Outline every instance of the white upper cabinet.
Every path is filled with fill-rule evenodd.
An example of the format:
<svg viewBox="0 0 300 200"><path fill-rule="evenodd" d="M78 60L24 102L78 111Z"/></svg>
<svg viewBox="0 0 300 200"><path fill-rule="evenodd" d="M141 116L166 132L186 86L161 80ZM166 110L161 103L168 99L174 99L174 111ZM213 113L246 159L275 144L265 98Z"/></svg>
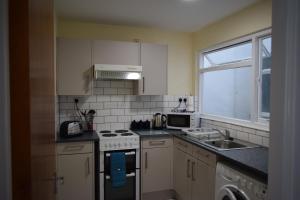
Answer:
<svg viewBox="0 0 300 200"><path fill-rule="evenodd" d="M91 61L92 55L92 42L89 40L70 39L58 38L57 41L57 95L92 95L92 85L93 79L92 74L92 65Z"/></svg>
<svg viewBox="0 0 300 200"><path fill-rule="evenodd" d="M141 43L141 64L143 67L142 78L139 82L139 95L167 95L167 69L168 53L168 49L167 45L163 45L146 43Z"/></svg>
<svg viewBox="0 0 300 200"><path fill-rule="evenodd" d="M139 43L131 42L115 41L103 40L96 40L94 41L93 42L93 64L105 64L126 65L140 65L140 45Z"/></svg>

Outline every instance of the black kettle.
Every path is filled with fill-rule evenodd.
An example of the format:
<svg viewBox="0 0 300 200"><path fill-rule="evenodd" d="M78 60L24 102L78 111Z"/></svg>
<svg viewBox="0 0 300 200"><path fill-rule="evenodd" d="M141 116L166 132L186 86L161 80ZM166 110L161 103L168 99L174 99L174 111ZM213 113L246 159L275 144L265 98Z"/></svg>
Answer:
<svg viewBox="0 0 300 200"><path fill-rule="evenodd" d="M163 114L159 113L156 113L153 117L152 128L155 129L161 129L166 128L166 126L167 116Z"/></svg>

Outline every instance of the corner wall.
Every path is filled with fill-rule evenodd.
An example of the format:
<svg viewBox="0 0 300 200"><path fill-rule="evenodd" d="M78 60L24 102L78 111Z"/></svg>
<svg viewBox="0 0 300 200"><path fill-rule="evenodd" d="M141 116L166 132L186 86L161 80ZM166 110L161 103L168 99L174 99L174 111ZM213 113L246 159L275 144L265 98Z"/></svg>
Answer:
<svg viewBox="0 0 300 200"><path fill-rule="evenodd" d="M211 47L213 47L221 43L225 42L259 31L267 28L271 28L272 24L272 0L263 0L246 8L215 23L211 24L192 34L193 51L194 55L193 65L194 83L198 83L197 76L198 73L196 60L199 52ZM198 94L198 89L194 86L197 84L193 84L195 93Z"/></svg>
<svg viewBox="0 0 300 200"><path fill-rule="evenodd" d="M191 33L175 32L168 31L150 28L135 27L112 25L107 25L85 22L68 21L68 20L59 19L57 23L57 37L76 38L83 38L107 40L132 41L135 39L139 39L143 42L163 44L168 44L168 95L189 95L193 93L192 71L193 66L192 40Z"/></svg>

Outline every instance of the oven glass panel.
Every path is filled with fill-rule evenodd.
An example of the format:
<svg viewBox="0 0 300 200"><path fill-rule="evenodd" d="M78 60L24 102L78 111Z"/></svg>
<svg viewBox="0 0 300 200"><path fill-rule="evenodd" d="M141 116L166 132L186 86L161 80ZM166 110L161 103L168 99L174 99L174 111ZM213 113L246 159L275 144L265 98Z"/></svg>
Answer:
<svg viewBox="0 0 300 200"><path fill-rule="evenodd" d="M126 173L128 174L132 172L135 172L136 168L136 151L134 150L123 150L119 151L109 151L105 152L104 163L104 172L106 175L110 175L110 164L111 164L110 160L110 156L108 156L110 153L115 152L124 152L125 154L126 166ZM134 154L128 155L126 155L126 153L131 153L134 152Z"/></svg>
<svg viewBox="0 0 300 200"><path fill-rule="evenodd" d="M167 120L168 126L179 127L184 127L189 128L190 126L190 115L180 115L172 114L168 114L168 116Z"/></svg>
<svg viewBox="0 0 300 200"><path fill-rule="evenodd" d="M113 187L110 179L105 179L105 200L134 200L135 198L136 193L135 190L136 187L135 182L136 177L134 176L132 177L127 177L126 179L126 183L124 186L120 187Z"/></svg>
<svg viewBox="0 0 300 200"><path fill-rule="evenodd" d="M104 155L104 194L105 200L134 200L136 195L136 175L134 175L126 177L126 182L123 186L119 187L113 187L112 184L111 178L107 178L111 176L110 168L111 168L110 154L114 152L124 152L125 154L126 170L126 174L136 174L136 150L132 150L110 151L105 152Z"/></svg>

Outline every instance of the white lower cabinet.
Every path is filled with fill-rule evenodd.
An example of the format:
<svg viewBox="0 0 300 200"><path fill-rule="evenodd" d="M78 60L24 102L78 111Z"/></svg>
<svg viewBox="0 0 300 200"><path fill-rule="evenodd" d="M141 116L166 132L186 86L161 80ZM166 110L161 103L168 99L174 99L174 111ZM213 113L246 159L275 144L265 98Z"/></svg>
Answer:
<svg viewBox="0 0 300 200"><path fill-rule="evenodd" d="M193 152L183 151L182 146L176 144L175 141L174 150L174 188L176 192L177 199L182 200L214 200L214 184L215 174L216 160L216 156L198 147L185 143L185 145L191 145L189 146L185 146L186 149L192 149ZM177 142L179 144L183 143Z"/></svg>
<svg viewBox="0 0 300 200"><path fill-rule="evenodd" d="M173 175L172 166L173 162L172 155L173 142L172 138L157 138L155 139L148 139L142 140L142 168L141 172L142 176L142 195L143 199L146 199L144 193L148 197L147 193L152 193L170 190L172 189Z"/></svg>
<svg viewBox="0 0 300 200"><path fill-rule="evenodd" d="M85 143L74 143L58 144L57 149L57 175L58 179L57 188L57 200L95 200L95 187L94 183L95 181L94 164L94 160L93 143L87 142Z"/></svg>

